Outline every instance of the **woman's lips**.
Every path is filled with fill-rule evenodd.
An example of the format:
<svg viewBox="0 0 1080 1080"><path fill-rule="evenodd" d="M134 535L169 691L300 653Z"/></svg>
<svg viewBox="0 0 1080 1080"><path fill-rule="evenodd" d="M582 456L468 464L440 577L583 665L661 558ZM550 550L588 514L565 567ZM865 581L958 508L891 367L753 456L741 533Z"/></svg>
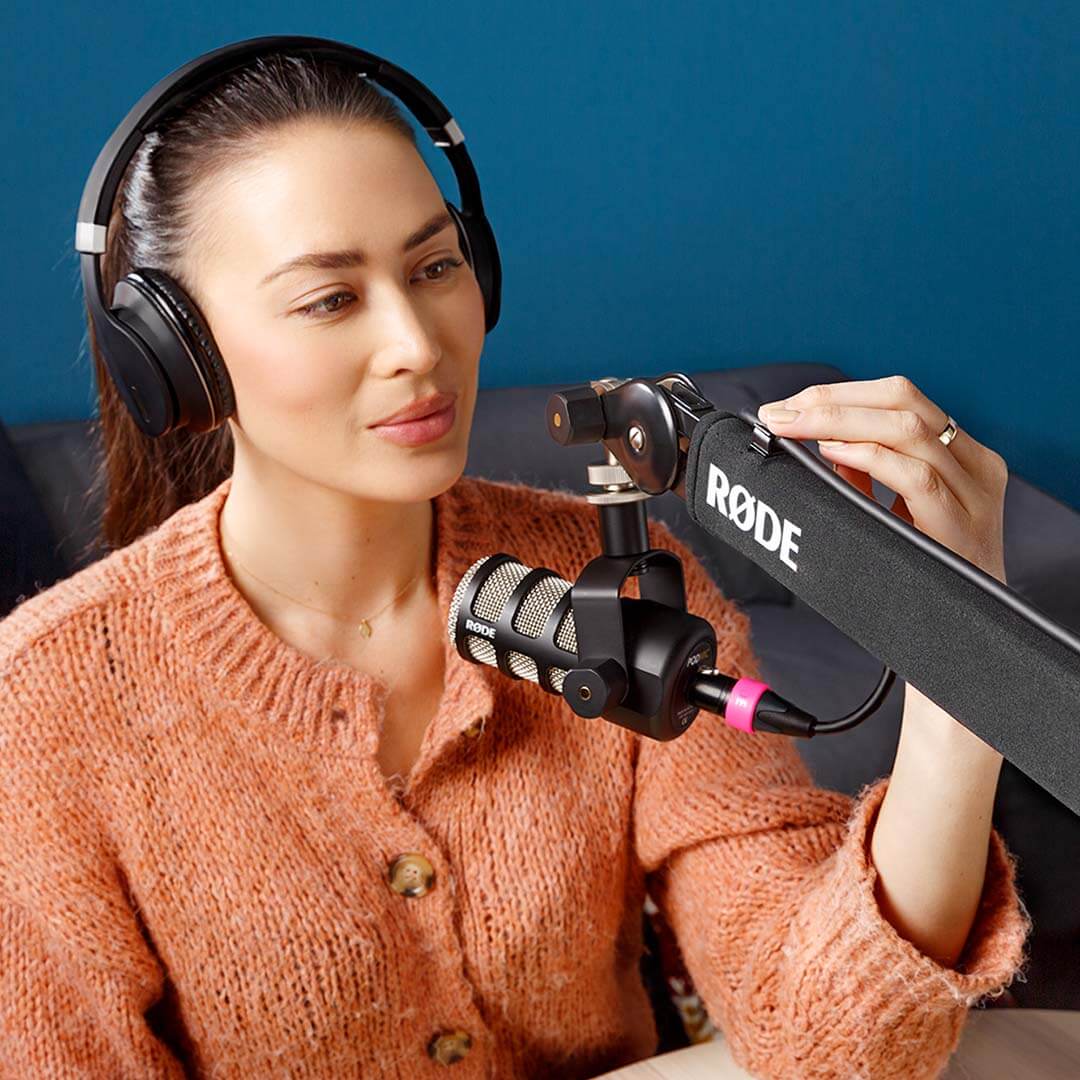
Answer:
<svg viewBox="0 0 1080 1080"><path fill-rule="evenodd" d="M371 430L381 437L402 446L416 446L425 444L443 437L452 429L456 418L456 400L447 407L440 411L415 420L372 426Z"/></svg>

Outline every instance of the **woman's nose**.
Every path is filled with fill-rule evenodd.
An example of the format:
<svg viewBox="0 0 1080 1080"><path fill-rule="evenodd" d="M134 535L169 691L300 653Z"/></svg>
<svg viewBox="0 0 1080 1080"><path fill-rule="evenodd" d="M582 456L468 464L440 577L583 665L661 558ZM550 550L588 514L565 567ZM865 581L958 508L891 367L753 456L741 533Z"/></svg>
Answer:
<svg viewBox="0 0 1080 1080"><path fill-rule="evenodd" d="M375 365L383 375L391 375L402 369L425 371L435 366L441 357L441 346L422 309L405 290L390 287L380 299L381 316L378 331L381 342L375 356Z"/></svg>

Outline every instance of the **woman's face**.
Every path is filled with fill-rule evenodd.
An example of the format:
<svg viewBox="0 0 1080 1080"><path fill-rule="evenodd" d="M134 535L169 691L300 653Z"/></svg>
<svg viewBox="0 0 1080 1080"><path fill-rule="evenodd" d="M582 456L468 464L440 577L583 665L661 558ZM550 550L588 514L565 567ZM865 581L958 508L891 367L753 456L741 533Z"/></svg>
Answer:
<svg viewBox="0 0 1080 1080"><path fill-rule="evenodd" d="M273 133L257 154L216 176L196 193L196 211L205 226L184 270L219 347L234 386L237 408L231 422L237 454L251 454L263 475L272 476L277 466L324 486L375 500L417 502L450 487L464 469L485 329L482 294L450 221L416 234L445 211L442 193L418 151L404 137L382 129L315 120L301 122ZM444 435L421 445L403 446L377 435L371 426L413 402L437 392L456 394L454 423Z"/></svg>

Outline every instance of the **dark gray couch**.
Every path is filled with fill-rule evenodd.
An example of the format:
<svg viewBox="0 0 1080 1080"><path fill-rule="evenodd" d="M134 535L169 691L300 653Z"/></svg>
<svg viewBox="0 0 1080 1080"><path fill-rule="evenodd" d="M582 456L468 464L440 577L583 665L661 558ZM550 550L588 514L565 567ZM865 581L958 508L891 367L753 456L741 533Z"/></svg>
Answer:
<svg viewBox="0 0 1080 1080"><path fill-rule="evenodd" d="M784 695L821 716L847 712L864 699L880 675L880 663L754 565L701 530L687 516L683 502L670 493L648 502L649 512L665 521L699 556L726 595L739 602L751 617L754 646L766 679ZM94 557L81 554L93 538L99 509L84 499L96 461L84 421L12 427L6 467L0 439L0 493L9 512L0 517L0 550L20 554L3 562L8 580L0 582L0 603L48 584ZM1004 764L993 820L1019 861L1021 891L1035 924L1028 980L1011 987L1012 1001L1026 1007L1080 1009L1080 820L1008 763ZM558 448L544 430L544 406L553 385L482 390L477 406L467 471L495 479L586 491L585 464L603 456L598 446ZM1006 567L1009 584L1056 621L1080 631L1080 514L1013 474L1006 495ZM881 711L850 733L798 743L819 785L853 794L866 782L890 772L898 737L904 688L898 679ZM779 399L813 383L843 381L849 377L835 367L812 364L777 364L692 374L705 392L720 408ZM45 510L34 521L34 504Z"/></svg>

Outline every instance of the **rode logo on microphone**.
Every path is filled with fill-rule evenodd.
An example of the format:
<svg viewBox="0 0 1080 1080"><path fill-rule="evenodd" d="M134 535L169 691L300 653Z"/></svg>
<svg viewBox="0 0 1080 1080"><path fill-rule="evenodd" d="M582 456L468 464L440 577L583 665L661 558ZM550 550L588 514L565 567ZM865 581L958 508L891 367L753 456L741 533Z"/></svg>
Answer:
<svg viewBox="0 0 1080 1080"><path fill-rule="evenodd" d="M479 634L490 639L494 639L496 632L496 627L477 622L472 619L467 617L465 621L466 630Z"/></svg>
<svg viewBox="0 0 1080 1080"><path fill-rule="evenodd" d="M794 539L801 536L801 529L786 518L782 519L768 504L753 495L741 483L731 486L728 476L716 464L710 463L709 467L706 502L745 533L753 530L753 539L768 551L779 552L779 559L797 573L797 566L791 556L800 550Z"/></svg>

